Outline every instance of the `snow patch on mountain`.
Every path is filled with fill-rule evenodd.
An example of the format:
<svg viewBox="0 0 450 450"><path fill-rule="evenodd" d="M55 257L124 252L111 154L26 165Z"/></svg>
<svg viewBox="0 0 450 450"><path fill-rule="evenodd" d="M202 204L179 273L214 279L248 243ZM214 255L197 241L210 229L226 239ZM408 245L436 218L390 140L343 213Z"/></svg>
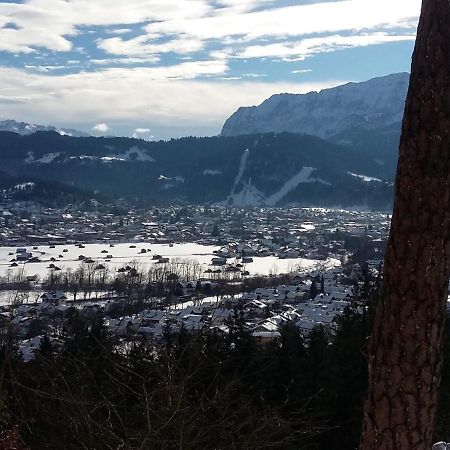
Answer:
<svg viewBox="0 0 450 450"><path fill-rule="evenodd" d="M243 170L245 160L241 160L237 180L238 180L233 187L232 192L225 201L218 203L222 205L242 207L267 206L274 206L280 202L287 194L298 187L302 183L320 183L328 185L332 184L322 179L311 176L316 169L312 167L303 167L299 172L286 182L284 184L278 191L267 197L257 188L252 183L251 179L246 183L244 182L240 191L236 192L236 185L242 182Z"/></svg>
<svg viewBox="0 0 450 450"><path fill-rule="evenodd" d="M274 206L280 202L288 193L296 189L302 183L319 183L331 186L329 182L320 178L313 177L312 175L317 169L313 167L304 167L295 175L284 183L282 187L276 192L267 197L256 187L252 183L251 178L247 183L242 181L243 176L247 162L249 151L246 150L241 159L237 175L230 194L225 201L219 203L219 205L235 206L240 207L267 206ZM240 184L244 186L237 192L237 187Z"/></svg>
<svg viewBox="0 0 450 450"><path fill-rule="evenodd" d="M140 148L136 146L133 146L127 151L121 154L115 155L109 155L109 158L115 158L121 161L129 161L150 162L155 162L155 159L150 156L145 150Z"/></svg>
<svg viewBox="0 0 450 450"><path fill-rule="evenodd" d="M209 175L213 176L222 174L222 171L213 169L207 169L203 170L203 175Z"/></svg>
<svg viewBox="0 0 450 450"><path fill-rule="evenodd" d="M125 152L120 154L111 154L100 158L101 161L106 163L117 162L133 161L142 162L155 162L155 159L150 156L145 150L140 148L135 145ZM115 148L112 146L105 146L108 150L112 150Z"/></svg>
<svg viewBox="0 0 450 450"><path fill-rule="evenodd" d="M307 182L311 183L316 182L314 183L318 183L329 186L333 186L331 185L333 184L321 178L319 178L311 177Z"/></svg>
<svg viewBox="0 0 450 450"><path fill-rule="evenodd" d="M302 167L302 170L284 184L280 190L269 197L266 202L268 206L273 206L286 196L289 192L293 190L301 183L307 182L309 177L315 169L311 167Z"/></svg>
<svg viewBox="0 0 450 450"><path fill-rule="evenodd" d="M125 161L123 160L125 159L114 156L103 156L105 157L101 157L100 160L107 163L115 161ZM84 157L80 157L80 159L87 159Z"/></svg>
<svg viewBox="0 0 450 450"><path fill-rule="evenodd" d="M181 176L169 177L166 176L162 174L158 176L158 180L164 183L161 188L163 190L168 190L176 187L177 184L183 183L185 182L185 178Z"/></svg>
<svg viewBox="0 0 450 450"><path fill-rule="evenodd" d="M357 178L361 179L366 182L382 182L382 180L378 178L368 176L359 174L357 174L350 172L346 172L350 175Z"/></svg>
<svg viewBox="0 0 450 450"><path fill-rule="evenodd" d="M245 149L240 161L238 172L233 184L232 194L238 184L241 180L243 176L246 166L248 158L250 154L250 153L249 149Z"/></svg>
<svg viewBox="0 0 450 450"><path fill-rule="evenodd" d="M267 198L266 203L267 206L274 206L279 202L290 192L297 188L299 184L304 183L308 183L317 182L328 185L332 184L328 182L319 178L311 177L311 174L317 169L312 167L302 167L301 171L296 174L283 185L280 190L276 192Z"/></svg>
<svg viewBox="0 0 450 450"><path fill-rule="evenodd" d="M261 206L265 205L265 198L264 194L259 191L256 187L252 185L251 180L248 183L244 184L243 188L237 193L231 195L226 201L222 203L223 205L241 207L248 207Z"/></svg>
<svg viewBox="0 0 450 450"><path fill-rule="evenodd" d="M250 153L249 148L245 149L241 157L241 159L239 165L238 172L233 183L233 185L230 194L228 198L228 202L232 202L233 201L233 197L235 194L236 189L238 185L241 181L245 171L247 163Z"/></svg>
<svg viewBox="0 0 450 450"><path fill-rule="evenodd" d="M133 161L142 162L155 162L155 159L150 156L145 150L133 145L129 150L128 150L120 154L112 154L100 157L91 155L69 156L66 160L81 160L79 161L88 160L98 160L105 163ZM41 163L48 164L54 161L61 153L55 152L46 154L39 159L35 159L33 152L28 152L28 156L24 160L26 164L35 163Z"/></svg>
<svg viewBox="0 0 450 450"><path fill-rule="evenodd" d="M30 190L34 189L35 185L35 183L33 182L23 182L25 183L21 183L14 186L14 189L21 190Z"/></svg>
<svg viewBox="0 0 450 450"><path fill-rule="evenodd" d="M37 163L45 164L49 164L53 162L56 158L60 156L61 152L54 152L43 155L41 158L37 159L34 158L34 156L33 152L28 152L28 156L24 160L26 164Z"/></svg>
<svg viewBox="0 0 450 450"><path fill-rule="evenodd" d="M36 163L48 164L54 161L60 154L59 152L53 152L51 153L45 154L45 155L38 159L33 162L37 162Z"/></svg>

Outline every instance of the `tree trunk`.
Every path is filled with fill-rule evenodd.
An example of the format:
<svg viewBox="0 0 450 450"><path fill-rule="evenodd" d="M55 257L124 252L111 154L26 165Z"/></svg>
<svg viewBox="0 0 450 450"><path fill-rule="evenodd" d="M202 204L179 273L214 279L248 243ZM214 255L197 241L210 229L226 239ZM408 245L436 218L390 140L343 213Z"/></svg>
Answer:
<svg viewBox="0 0 450 450"><path fill-rule="evenodd" d="M377 308L373 332L369 348L369 390L365 410L361 450L431 450L438 394L449 272L450 236L450 0L423 0L422 10L412 64L410 85L404 115L396 182L394 209L387 251L384 264L383 293Z"/></svg>

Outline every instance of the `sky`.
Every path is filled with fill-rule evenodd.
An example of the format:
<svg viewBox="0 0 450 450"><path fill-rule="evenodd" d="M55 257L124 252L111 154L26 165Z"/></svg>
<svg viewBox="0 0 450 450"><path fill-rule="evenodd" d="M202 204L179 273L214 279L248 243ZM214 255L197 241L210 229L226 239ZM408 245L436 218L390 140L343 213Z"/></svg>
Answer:
<svg viewBox="0 0 450 450"><path fill-rule="evenodd" d="M421 2L416 0L96 0L16 0L0 2L0 120L12 119L34 123L76 128L94 135L123 135L152 140L191 135L202 136L219 134L224 121L239 107L257 105L274 93L304 93L393 73L409 71Z"/></svg>

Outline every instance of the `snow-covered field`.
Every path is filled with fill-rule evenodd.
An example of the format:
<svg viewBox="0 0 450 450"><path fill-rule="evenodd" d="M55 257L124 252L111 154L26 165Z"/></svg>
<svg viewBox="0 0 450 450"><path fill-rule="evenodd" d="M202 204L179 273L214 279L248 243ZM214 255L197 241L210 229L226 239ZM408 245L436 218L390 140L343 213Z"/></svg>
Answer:
<svg viewBox="0 0 450 450"><path fill-rule="evenodd" d="M48 265L52 263L62 269L68 268L75 269L82 263L79 259L80 255L94 260L115 270L132 261L138 261L141 266L148 267L156 262L152 258L154 254L174 260L194 260L203 265L205 270L209 267L214 253L220 247L211 245L202 245L194 243L182 243L171 246L167 244L132 243L121 243L111 247L107 244L85 244L84 249L74 245L56 245L53 249L48 246L27 247L27 251L39 258L41 262L28 263L18 262L19 267L11 267L11 262L16 256L16 247L0 247L0 276L5 276L10 270L12 274L21 269L28 275L37 274L42 277L47 275L49 271ZM245 269L252 275L260 274L265 275L286 273L309 268L324 262L300 258L292 259L279 259L273 255L268 257L254 257L252 263L245 264ZM340 265L338 260L331 259L326 262L328 266ZM229 263L236 262L230 258ZM51 262L52 256L56 260ZM146 249L146 253L140 252ZM106 259L110 255L112 259Z"/></svg>

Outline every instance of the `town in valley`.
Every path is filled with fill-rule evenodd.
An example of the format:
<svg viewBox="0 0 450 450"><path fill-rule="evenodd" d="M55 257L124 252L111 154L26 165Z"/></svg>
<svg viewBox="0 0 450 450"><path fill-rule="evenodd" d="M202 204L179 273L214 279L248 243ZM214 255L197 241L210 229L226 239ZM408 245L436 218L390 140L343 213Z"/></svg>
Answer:
<svg viewBox="0 0 450 450"><path fill-rule="evenodd" d="M20 349L25 360L32 359L44 336L61 346L61 321L75 309L86 319L98 315L104 318L108 333L120 340L164 340L164 332L211 330L221 334L228 332L230 322L239 310L245 319L245 328L261 342L280 338L280 327L287 323L294 323L305 337L317 326L324 326L332 330L338 317L348 308L359 311L365 308L356 294L364 276L374 280L378 277L389 229L390 216L384 212L358 211L318 208L236 208L220 206L179 206L127 209L124 204L102 205L93 200L86 205L67 206L63 209L50 208L30 202L3 203L0 209L0 326L5 329L12 326L20 341Z"/></svg>

